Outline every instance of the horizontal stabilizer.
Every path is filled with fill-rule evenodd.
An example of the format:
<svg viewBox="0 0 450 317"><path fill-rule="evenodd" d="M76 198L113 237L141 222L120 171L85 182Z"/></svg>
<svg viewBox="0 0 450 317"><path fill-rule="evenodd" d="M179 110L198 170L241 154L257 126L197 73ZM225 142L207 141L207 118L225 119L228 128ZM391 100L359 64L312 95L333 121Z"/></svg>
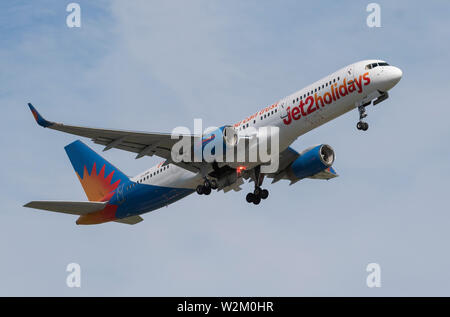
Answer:
<svg viewBox="0 0 450 317"><path fill-rule="evenodd" d="M116 220L113 221L115 222L132 225L136 224L144 220L143 219L143 218L139 216L135 215L137 216L131 216L129 217Z"/></svg>
<svg viewBox="0 0 450 317"><path fill-rule="evenodd" d="M32 201L23 206L25 207L44 210L63 213L77 215L83 215L87 214L104 209L107 203L108 202L90 202L68 201Z"/></svg>

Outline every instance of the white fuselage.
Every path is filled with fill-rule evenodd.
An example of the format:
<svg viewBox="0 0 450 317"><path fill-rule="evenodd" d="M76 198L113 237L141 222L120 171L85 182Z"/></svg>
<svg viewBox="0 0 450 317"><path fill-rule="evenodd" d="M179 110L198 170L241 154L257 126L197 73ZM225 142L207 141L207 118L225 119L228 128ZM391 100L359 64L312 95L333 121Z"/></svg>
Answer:
<svg viewBox="0 0 450 317"><path fill-rule="evenodd" d="M402 75L401 70L378 60L365 60L347 66L282 99L270 106L233 125L239 135L244 136L249 131L267 126L274 126L279 128L279 148L280 152L288 147L300 136L332 120L361 105L368 103L396 85ZM202 183L203 179L200 173L194 173L173 164L163 165L159 164L136 176L133 180L140 183L166 187L195 189L197 185ZM369 65L378 63L387 65L385 66L376 66L372 68Z"/></svg>

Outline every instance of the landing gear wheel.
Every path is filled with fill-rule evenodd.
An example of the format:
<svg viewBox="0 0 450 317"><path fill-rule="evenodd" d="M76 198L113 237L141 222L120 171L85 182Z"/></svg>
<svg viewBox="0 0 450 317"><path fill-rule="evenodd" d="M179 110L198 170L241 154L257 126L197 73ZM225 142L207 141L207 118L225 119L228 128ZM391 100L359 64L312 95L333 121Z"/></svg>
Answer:
<svg viewBox="0 0 450 317"><path fill-rule="evenodd" d="M209 186L204 186L203 188L203 192L205 195L209 195L211 192L211 187Z"/></svg>
<svg viewBox="0 0 450 317"><path fill-rule="evenodd" d="M263 199L267 199L269 195L269 193L267 189L263 189L262 191L261 189L261 193L260 197Z"/></svg>
<svg viewBox="0 0 450 317"><path fill-rule="evenodd" d="M196 189L196 192L200 195L204 194L203 193L203 185L198 185Z"/></svg>
<svg viewBox="0 0 450 317"><path fill-rule="evenodd" d="M357 128L358 130L367 131L369 126L367 122L363 122L361 121L357 123Z"/></svg>
<svg viewBox="0 0 450 317"><path fill-rule="evenodd" d="M359 118L360 121L357 124L357 129L360 130L365 131L367 130L369 126L367 122L361 121L368 116L367 115L365 112L365 106L366 106L371 103L370 102L363 105L358 106Z"/></svg>
<svg viewBox="0 0 450 317"><path fill-rule="evenodd" d="M261 199L265 199L267 198L269 194L268 190L260 188L262 184L264 177L265 176L260 174L260 166L256 166L254 170L254 175L252 178L255 184L254 190L253 193L248 193L246 197L247 202L257 205L261 202Z"/></svg>

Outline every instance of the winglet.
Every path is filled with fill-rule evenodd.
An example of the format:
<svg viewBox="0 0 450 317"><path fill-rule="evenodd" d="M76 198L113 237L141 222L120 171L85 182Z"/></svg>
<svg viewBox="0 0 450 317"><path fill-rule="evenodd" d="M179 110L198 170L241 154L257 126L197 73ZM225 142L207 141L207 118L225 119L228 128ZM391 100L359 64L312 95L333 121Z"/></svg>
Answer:
<svg viewBox="0 0 450 317"><path fill-rule="evenodd" d="M31 103L28 103L28 105L37 123L41 126L46 128L47 127L51 126L53 123L46 120L41 116Z"/></svg>

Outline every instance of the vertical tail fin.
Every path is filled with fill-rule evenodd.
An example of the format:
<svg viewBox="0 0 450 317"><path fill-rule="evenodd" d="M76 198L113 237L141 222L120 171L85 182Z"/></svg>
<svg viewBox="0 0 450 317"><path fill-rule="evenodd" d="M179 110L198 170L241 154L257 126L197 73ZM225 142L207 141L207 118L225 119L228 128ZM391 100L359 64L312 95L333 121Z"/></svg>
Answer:
<svg viewBox="0 0 450 317"><path fill-rule="evenodd" d="M90 202L91 201L100 201L105 200L107 195L114 191L119 185L128 182L128 177L115 167L82 142L78 140L65 147L65 150L78 177L81 184Z"/></svg>

